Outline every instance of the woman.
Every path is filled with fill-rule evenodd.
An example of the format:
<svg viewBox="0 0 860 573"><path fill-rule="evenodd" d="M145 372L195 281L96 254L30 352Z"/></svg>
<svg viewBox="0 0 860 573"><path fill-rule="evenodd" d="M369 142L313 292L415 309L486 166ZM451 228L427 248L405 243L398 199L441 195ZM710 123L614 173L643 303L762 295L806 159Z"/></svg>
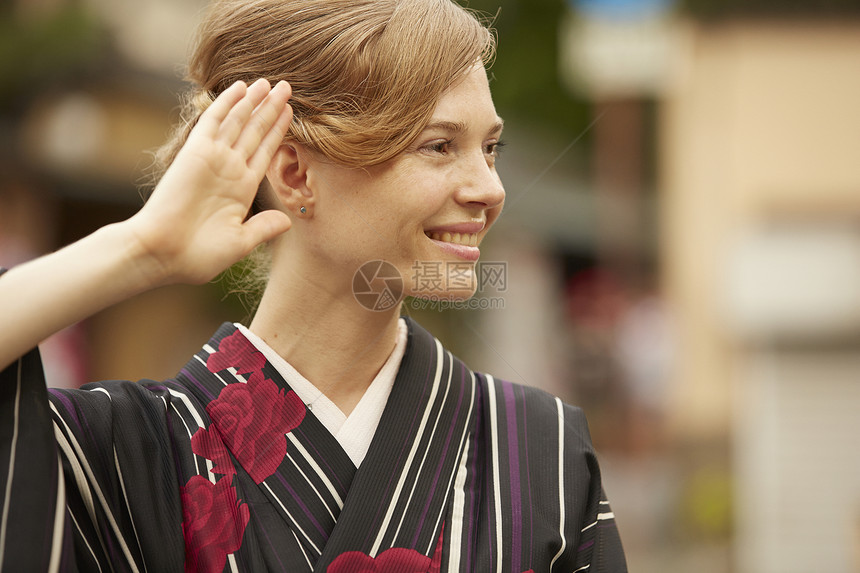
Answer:
<svg viewBox="0 0 860 573"><path fill-rule="evenodd" d="M0 525L0 565L11 570L250 571L625 571L624 559L582 413L549 395L470 371L415 322L399 318L399 305L366 305L353 294L356 272L368 262L385 261L389 278L405 277L404 295L428 295L409 280L415 263L440 261L473 274L480 242L503 208L504 192L494 167L502 124L493 107L484 66L493 52L493 36L471 15L448 0L235 0L214 4L201 28L189 72L196 89L189 99L185 125L164 154L170 165L143 210L126 222L112 225L56 253L14 269L0 279L0 303L6 324L0 342L4 504ZM203 283L262 243L269 243L271 263L265 291L250 326L225 324L173 380L99 383L80 391L45 391L35 344L53 331L139 292L173 282ZM449 288L444 296L465 299L475 288Z"/></svg>

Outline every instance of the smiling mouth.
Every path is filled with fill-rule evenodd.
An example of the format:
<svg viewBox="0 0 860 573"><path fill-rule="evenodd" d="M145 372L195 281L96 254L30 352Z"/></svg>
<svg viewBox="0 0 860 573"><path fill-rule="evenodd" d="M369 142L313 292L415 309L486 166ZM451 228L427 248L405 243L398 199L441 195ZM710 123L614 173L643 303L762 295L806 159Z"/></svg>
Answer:
<svg viewBox="0 0 860 573"><path fill-rule="evenodd" d="M425 232L425 235L432 240L472 247L476 247L478 243L478 233L453 233L445 232L441 233L437 232Z"/></svg>

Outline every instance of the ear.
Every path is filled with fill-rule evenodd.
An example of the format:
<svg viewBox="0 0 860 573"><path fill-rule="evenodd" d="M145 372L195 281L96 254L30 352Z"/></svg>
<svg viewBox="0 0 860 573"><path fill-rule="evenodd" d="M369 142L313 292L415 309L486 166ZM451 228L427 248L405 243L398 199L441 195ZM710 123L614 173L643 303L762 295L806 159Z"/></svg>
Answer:
<svg viewBox="0 0 860 573"><path fill-rule="evenodd" d="M273 193L274 200L284 207L291 216L306 217L310 215L314 200L314 195L308 184L307 170L308 166L303 154L295 143L281 145L274 155L267 171L267 177ZM306 209L302 213L302 207Z"/></svg>

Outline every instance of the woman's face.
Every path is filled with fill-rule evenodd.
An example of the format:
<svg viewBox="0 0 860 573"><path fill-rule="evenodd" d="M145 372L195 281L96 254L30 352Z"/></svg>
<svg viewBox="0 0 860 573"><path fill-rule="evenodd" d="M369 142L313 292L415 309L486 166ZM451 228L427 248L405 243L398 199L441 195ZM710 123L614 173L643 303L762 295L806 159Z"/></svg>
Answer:
<svg viewBox="0 0 860 573"><path fill-rule="evenodd" d="M336 269L351 278L358 268L369 261L384 260L394 265L403 277L407 295L451 299L463 299L472 296L476 287L475 266L482 240L501 212L506 194L494 166L503 123L494 108L484 67L476 66L460 82L441 96L430 123L407 150L388 162L365 170L352 169L324 163L309 171L308 182L315 194L313 237L311 242L324 268Z"/></svg>

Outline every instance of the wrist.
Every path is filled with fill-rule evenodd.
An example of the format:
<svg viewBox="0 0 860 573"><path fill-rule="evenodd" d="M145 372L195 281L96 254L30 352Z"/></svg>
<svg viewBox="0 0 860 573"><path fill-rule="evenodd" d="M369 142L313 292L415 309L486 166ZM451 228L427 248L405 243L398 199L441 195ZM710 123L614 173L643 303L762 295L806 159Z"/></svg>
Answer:
<svg viewBox="0 0 860 573"><path fill-rule="evenodd" d="M140 292L173 283L173 273L165 262L165 258L157 249L157 242L148 237L139 227L135 218L122 222L111 224L99 230L105 241L120 248L116 251L118 258L117 263L123 268L128 270L129 290Z"/></svg>

